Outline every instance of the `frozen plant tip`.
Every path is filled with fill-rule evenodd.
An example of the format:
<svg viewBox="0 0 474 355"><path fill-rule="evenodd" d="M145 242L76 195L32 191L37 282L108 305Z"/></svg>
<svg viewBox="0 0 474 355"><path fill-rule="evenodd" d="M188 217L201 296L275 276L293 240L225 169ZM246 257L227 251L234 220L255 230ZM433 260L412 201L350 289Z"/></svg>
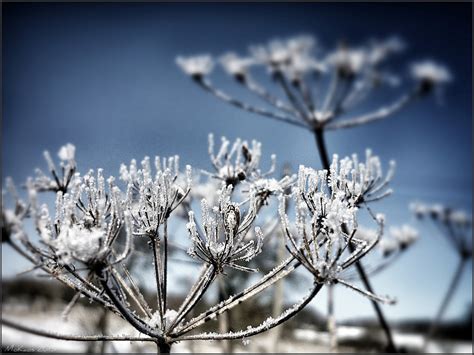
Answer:
<svg viewBox="0 0 474 355"><path fill-rule="evenodd" d="M69 143L59 148L58 156L60 160L59 165L59 171L57 167L48 151L44 151L43 155L47 163L49 172L51 177L46 175L41 169L36 169L36 177L33 181L34 186L37 191L53 191L55 192L60 191L64 193L66 192L73 176L76 170L75 151L75 146Z"/></svg>
<svg viewBox="0 0 474 355"><path fill-rule="evenodd" d="M28 206L24 201L20 199L12 179L8 177L6 180L6 190L2 188L2 206L1 219L2 239L2 243L7 242L12 238L21 239L24 234L23 227L23 220L28 216L29 210ZM13 199L14 208L8 208L7 203L6 204L7 198Z"/></svg>
<svg viewBox="0 0 474 355"><path fill-rule="evenodd" d="M141 169L137 168L136 161L133 160L128 168L122 163L121 170L121 179L128 183L127 192L127 204L133 220L133 234L137 236L143 236L154 238L158 236L158 229L170 215L184 200L191 190L192 176L192 171L190 165L186 166L185 174L179 173L179 156L161 159L155 156L154 164L156 172L153 174L149 157L145 157L141 163Z"/></svg>
<svg viewBox="0 0 474 355"><path fill-rule="evenodd" d="M200 80L204 76L210 74L214 66L214 62L211 56L207 55L197 55L199 56L185 57L180 56L176 58L176 62L185 73L189 75L196 80Z"/></svg>
<svg viewBox="0 0 474 355"><path fill-rule="evenodd" d="M209 154L215 173L205 173L224 182L226 186L230 185L235 187L240 181L253 181L267 176L274 172L276 163L276 155L271 155L271 167L267 172L262 173L260 168L261 152L261 143L255 140L251 141L251 145L246 141L242 141L241 139L237 139L232 143L224 137L221 138L221 145L216 155L214 149L214 137L211 133L209 136Z"/></svg>
<svg viewBox="0 0 474 355"><path fill-rule="evenodd" d="M382 169L382 165L378 156L374 156L370 149L366 149L366 155L365 162L360 162L357 155L353 154L351 158L347 157L341 160L334 154L332 163L330 167L330 175L329 177L331 189L337 189L346 190L348 195L352 198L355 204L367 203L377 201L391 194L393 190L388 187L394 175L396 164L394 160L390 161L388 172L384 175Z"/></svg>
<svg viewBox="0 0 474 355"><path fill-rule="evenodd" d="M414 78L419 82L419 90L420 94L427 94L431 92L435 87L448 83L452 80L452 75L448 68L433 61L428 60L420 62L414 63L411 68L411 73Z"/></svg>
<svg viewBox="0 0 474 355"><path fill-rule="evenodd" d="M258 271L240 264L248 262L262 252L263 236L259 228L255 228L256 240L245 240L248 231L256 216L255 211L251 208L242 218L238 205L230 201L230 194L231 188L229 187L222 190L219 201L219 205L212 208L209 207L206 200L203 200L201 205L202 215L202 228L204 236L200 234L196 224L193 211L189 213L189 222L187 226L193 246L188 251L191 256L211 265L215 268L216 272L220 273L224 271L224 267L230 267L238 270L250 272Z"/></svg>

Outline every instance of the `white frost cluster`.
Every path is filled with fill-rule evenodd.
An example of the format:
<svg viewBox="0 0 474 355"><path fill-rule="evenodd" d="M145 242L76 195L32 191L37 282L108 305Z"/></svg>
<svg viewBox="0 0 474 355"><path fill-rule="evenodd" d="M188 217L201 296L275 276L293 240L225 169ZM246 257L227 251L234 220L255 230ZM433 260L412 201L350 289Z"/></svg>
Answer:
<svg viewBox="0 0 474 355"><path fill-rule="evenodd" d="M405 224L399 227L392 227L389 229L389 233L393 239L397 242L399 249L403 250L410 246L419 238L419 234L417 230L411 226Z"/></svg>
<svg viewBox="0 0 474 355"><path fill-rule="evenodd" d="M16 188L12 179L8 177L6 180L6 190L2 189L2 209L1 218L2 242L7 241L11 238L22 239L24 234L23 225L23 221L28 215L29 211L28 206L23 200L19 198ZM7 205L7 190L10 198L14 201L14 207L10 209Z"/></svg>
<svg viewBox="0 0 474 355"><path fill-rule="evenodd" d="M209 147L208 149L210 158L215 171L214 173L207 173L211 176L225 182L225 184L235 186L241 181L253 181L269 175L274 172L276 161L276 156L272 154L271 159L272 163L270 169L263 174L260 168L261 152L261 143L255 140L251 140L251 144L238 138L232 143L225 137L221 137L221 145L216 155L214 149L214 138L211 133L209 136Z"/></svg>
<svg viewBox="0 0 474 355"><path fill-rule="evenodd" d="M50 176L46 175L41 169L36 169L36 176L32 183L35 190L40 191L61 191L65 193L73 176L76 171L75 150L75 146L69 143L60 148L58 152L58 156L60 160L59 165L60 169L58 169L51 156L48 151L44 151L43 155L47 163Z"/></svg>
<svg viewBox="0 0 474 355"><path fill-rule="evenodd" d="M226 72L230 75L234 76L238 78L244 79L248 71L249 67L255 64L255 59L248 57L239 57L236 53L230 52L220 57L220 63Z"/></svg>
<svg viewBox="0 0 474 355"><path fill-rule="evenodd" d="M249 183L250 190L249 188L250 195L260 198L264 201L271 195L279 195L283 194L288 190L289 190L296 180L296 176L285 176L279 180L272 178L263 178L257 179Z"/></svg>
<svg viewBox="0 0 474 355"><path fill-rule="evenodd" d="M330 66L334 67L341 76L347 77L351 77L361 72L365 67L367 63L367 53L362 49L353 49L347 48L343 46L328 55L326 61Z"/></svg>
<svg viewBox="0 0 474 355"><path fill-rule="evenodd" d="M400 226L393 226L389 228L388 234L381 237L377 245L377 247L384 257L388 257L396 254L396 253L404 251L419 239L419 232L410 225L405 224ZM376 239L378 232L376 229L359 227L355 235L356 238L370 242Z"/></svg>
<svg viewBox="0 0 474 355"><path fill-rule="evenodd" d="M224 267L229 267L243 271L251 272L255 270L241 264L248 262L256 256L262 251L263 239L263 235L259 228L255 228L256 240L246 240L245 238L256 216L256 212L252 208L242 217L238 205L230 201L231 186L226 187L220 193L218 206L210 207L204 198L201 204L202 220L201 224L203 228L198 228L193 211L189 212L189 220L187 227L192 244L191 248L188 251L189 255L204 262L214 266L217 272L223 272Z"/></svg>
<svg viewBox="0 0 474 355"><path fill-rule="evenodd" d="M392 190L387 187L394 176L395 168L395 162L390 160L388 173L384 176L381 163L379 157L372 155L371 149L366 150L365 163L360 162L356 154L352 155L352 158L346 158L339 160L338 156L334 154L330 170L330 174L329 178L331 188L345 190L356 205L362 202L370 202L379 200L391 194Z"/></svg>
<svg viewBox="0 0 474 355"><path fill-rule="evenodd" d="M54 254L54 258L61 264L66 265L78 261L88 264L96 260L102 260L110 254L112 245L124 224L130 224L129 216L125 213L120 191L114 184L113 177L106 182L103 176L102 169L98 169L96 177L92 170L82 178L77 174L73 177L70 190L64 194L60 191L57 192L56 201L56 211L54 221L50 216L47 206L42 204L38 209L35 205L36 215L36 225L43 242L50 247ZM125 257L130 246L126 245ZM105 186L108 185L108 192Z"/></svg>
<svg viewBox="0 0 474 355"><path fill-rule="evenodd" d="M411 73L413 77L417 80L428 83L433 85L440 84L449 83L452 79L452 75L448 68L433 61L428 60L420 62L414 63L411 68Z"/></svg>
<svg viewBox="0 0 474 355"><path fill-rule="evenodd" d="M161 159L155 156L154 163L156 172L153 174L151 166L150 158L146 157L142 160L140 170L133 159L129 167L122 164L120 171L122 180L128 183L127 192L127 204L133 220L133 233L138 236L157 237L158 229L169 216L172 211L177 208L188 194L191 188L192 178L192 171L190 166L186 166L186 170L184 176L179 171L179 156Z"/></svg>
<svg viewBox="0 0 474 355"><path fill-rule="evenodd" d="M198 56L185 57L179 56L176 58L176 62L181 69L187 74L195 78L199 78L203 76L207 75L211 73L214 67L214 61L210 55L196 55Z"/></svg>
<svg viewBox="0 0 474 355"><path fill-rule="evenodd" d="M422 218L429 217L435 220L445 223L450 223L460 228L464 227L468 227L472 224L472 220L470 216L466 211L460 210L454 210L450 208L438 203L430 205L419 202L415 202L410 205L411 210L418 218Z"/></svg>
<svg viewBox="0 0 474 355"><path fill-rule="evenodd" d="M279 39L272 40L267 45L258 45L250 47L250 52L258 63L266 65L272 70L284 70L289 66L296 57L308 55L315 43L315 40L312 36L304 35L299 36L283 40Z"/></svg>

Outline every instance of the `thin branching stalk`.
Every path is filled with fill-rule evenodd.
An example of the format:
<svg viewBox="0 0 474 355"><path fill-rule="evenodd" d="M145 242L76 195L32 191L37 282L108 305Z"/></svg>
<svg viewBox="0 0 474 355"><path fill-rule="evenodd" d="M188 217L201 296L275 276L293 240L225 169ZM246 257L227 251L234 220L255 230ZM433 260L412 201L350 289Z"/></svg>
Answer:
<svg viewBox="0 0 474 355"><path fill-rule="evenodd" d="M456 270L452 278L446 293L434 319L430 326L428 333L425 339L423 347L425 352L430 341L435 335L439 327L443 317L460 283L461 278L468 261L468 258L461 258L458 265Z"/></svg>
<svg viewBox="0 0 474 355"><path fill-rule="evenodd" d="M163 274L162 280L163 280L162 292L163 312L167 312L167 288L168 266L168 222L166 217L165 220L163 224L163 242L164 244L163 249L164 247L163 254L163 266L162 270ZM166 327L166 323L164 323L163 328L164 330Z"/></svg>
<svg viewBox="0 0 474 355"><path fill-rule="evenodd" d="M138 337L122 335L123 336L105 335L69 335L52 332L45 331L25 326L6 319L2 317L1 324L14 329L36 335L59 340L72 341L84 342L97 341L131 341L156 342L156 339L149 337Z"/></svg>
<svg viewBox="0 0 474 355"><path fill-rule="evenodd" d="M160 242L158 237L150 239L152 250L154 263L155 279L156 284L157 304L157 308L159 313L161 325L165 324L164 323L164 316L166 311L163 307L162 280L161 256L160 253Z"/></svg>
<svg viewBox="0 0 474 355"><path fill-rule="evenodd" d="M173 341L190 340L219 340L230 339L228 340L245 338L259 334L275 327L281 324L294 316L299 312L316 296L323 286L323 284L315 284L309 293L298 303L275 319L271 319L255 327L248 327L247 329L236 332L230 332L225 334L209 333L196 334L196 335L182 336Z"/></svg>

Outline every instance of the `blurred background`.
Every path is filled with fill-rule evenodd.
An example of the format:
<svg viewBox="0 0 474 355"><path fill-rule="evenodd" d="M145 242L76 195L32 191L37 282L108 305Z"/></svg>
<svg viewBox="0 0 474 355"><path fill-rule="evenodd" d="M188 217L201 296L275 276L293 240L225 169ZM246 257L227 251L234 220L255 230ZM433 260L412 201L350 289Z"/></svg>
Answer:
<svg viewBox="0 0 474 355"><path fill-rule="evenodd" d="M317 168L321 166L312 135L305 131L245 113L217 100L197 87L175 64L175 56L202 53L219 55L231 50L244 55L249 45L264 43L273 38L304 34L314 35L322 49L333 49L341 39L356 46L372 38L381 39L394 35L401 37L407 44L406 50L390 63L390 69L402 79L399 88L390 88L361 106L362 112L389 102L410 85L408 65L415 60L433 59L448 66L455 79L438 95L416 103L387 120L369 125L326 134L329 152L344 156L356 153L362 156L369 147L385 162L393 158L397 163L393 196L376 205L376 211L386 213L388 226L410 223L419 230L421 238L398 262L372 280L376 291L397 297L397 306L383 306L391 323L402 325L424 324L434 316L457 264L457 256L439 231L430 224L417 222L408 208L410 202L420 200L429 203L440 203L472 213L472 3L442 3L366 4L362 3L234 4L144 3L139 4L101 3L49 4L3 3L3 36L2 181L9 175L20 185L38 167L46 167L41 154L46 149L55 153L61 145L70 142L76 145L79 171L102 167L107 175L117 175L121 163L151 155L180 155L182 163L205 169L211 169L207 153L207 136L211 131L217 137L256 139L262 142L264 162L270 163L269 154L276 153L279 169L287 162L295 171L300 163ZM335 297L335 316L340 324L372 324L375 318L369 300L338 287ZM451 330L467 322L472 328L472 263L470 263L445 317ZM29 267L10 248L2 247L2 285L9 285L6 296L23 292L22 281L34 290L42 287L15 276ZM320 294L309 306L315 319L326 313L326 294ZM215 80L221 88L231 92L236 85L217 73ZM301 333L300 338L310 343L318 341L316 333ZM16 339L14 332L9 330L10 339ZM420 341L406 336L403 341Z"/></svg>

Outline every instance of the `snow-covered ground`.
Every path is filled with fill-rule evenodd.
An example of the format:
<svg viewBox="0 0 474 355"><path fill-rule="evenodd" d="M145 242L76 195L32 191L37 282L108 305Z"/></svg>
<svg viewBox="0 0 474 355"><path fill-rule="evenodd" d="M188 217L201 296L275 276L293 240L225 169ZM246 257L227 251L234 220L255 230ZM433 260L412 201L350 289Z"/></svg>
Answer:
<svg viewBox="0 0 474 355"><path fill-rule="evenodd" d="M91 324L97 324L100 314L94 309L77 305L66 321L61 318L62 306L45 312L40 305L36 305L36 310L19 305L13 307L9 305L8 309L3 309L3 317L31 327L37 327L41 329L64 334L83 335L91 335L97 333ZM5 349L27 350L34 349L47 352L86 352L91 343L55 340L37 336L2 326L2 344ZM328 352L329 336L327 332L318 332L312 329L295 329L292 338L279 339L278 352L300 353L311 352ZM241 342L235 343L235 352L249 353L254 352L268 352L274 350L273 346L274 338L265 334L250 338L248 344ZM223 351L219 342L200 341L202 342L184 342L173 345L172 352L179 353L188 353L201 352L218 353ZM106 352L128 353L147 352L155 352L156 348L153 343L123 342L107 342ZM429 343L428 352L472 353L472 342L435 342ZM397 346L402 346L409 350L420 350L424 340L424 336L420 334L395 332L394 337ZM120 318L112 315L108 319L107 334L140 336L135 330ZM337 332L339 341L356 340L365 335L367 330L363 327L347 326L339 326ZM357 352L354 348L340 346L338 352Z"/></svg>

